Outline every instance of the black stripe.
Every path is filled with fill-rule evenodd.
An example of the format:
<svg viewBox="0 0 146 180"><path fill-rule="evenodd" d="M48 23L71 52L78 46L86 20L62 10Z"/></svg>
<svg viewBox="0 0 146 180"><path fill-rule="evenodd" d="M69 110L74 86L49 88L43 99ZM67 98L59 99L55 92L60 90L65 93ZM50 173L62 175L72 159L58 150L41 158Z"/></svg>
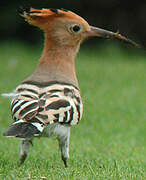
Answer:
<svg viewBox="0 0 146 180"><path fill-rule="evenodd" d="M39 114L38 112L37 117L43 119L43 120L47 120L48 119L48 115Z"/></svg>
<svg viewBox="0 0 146 180"><path fill-rule="evenodd" d="M32 119L36 114L36 111L32 111L34 112L31 112L27 114L23 117L23 119L28 120Z"/></svg>
<svg viewBox="0 0 146 180"><path fill-rule="evenodd" d="M38 94L38 92L32 89L22 88L18 88L17 90L18 92L27 91L31 92L35 94Z"/></svg>
<svg viewBox="0 0 146 180"><path fill-rule="evenodd" d="M34 96L33 95L29 95L23 94L25 95L21 94L21 96L28 98L34 98Z"/></svg>
<svg viewBox="0 0 146 180"><path fill-rule="evenodd" d="M18 119L16 117L13 117L15 123Z"/></svg>
<svg viewBox="0 0 146 180"><path fill-rule="evenodd" d="M35 108L39 105L37 104L39 103L35 102L31 104L25 107L25 108L20 111L20 116L22 116L26 113Z"/></svg>
<svg viewBox="0 0 146 180"><path fill-rule="evenodd" d="M76 105L76 107L78 114L78 122L80 119L80 106L78 105Z"/></svg>
<svg viewBox="0 0 146 180"><path fill-rule="evenodd" d="M52 89L54 90L49 90L50 93L62 92L62 90L56 89Z"/></svg>
<svg viewBox="0 0 146 180"><path fill-rule="evenodd" d="M23 101L20 105L16 107L12 113L13 116L21 107L23 105L29 101Z"/></svg>
<svg viewBox="0 0 146 180"><path fill-rule="evenodd" d="M75 98L80 105L81 99L79 97L75 96Z"/></svg>
<svg viewBox="0 0 146 180"><path fill-rule="evenodd" d="M67 85L72 86L76 89L79 90L79 88L72 84L64 82L55 81L43 82L29 81L25 81L20 84L27 84L36 85L36 86L41 88L53 85L57 84L60 85Z"/></svg>
<svg viewBox="0 0 146 180"><path fill-rule="evenodd" d="M53 109L57 110L57 109L65 107L70 106L70 103L68 101L64 100L60 100L53 102L46 107L46 110Z"/></svg>
<svg viewBox="0 0 146 180"><path fill-rule="evenodd" d="M60 97L57 95L52 95L48 97L52 98L55 97Z"/></svg>
<svg viewBox="0 0 146 180"><path fill-rule="evenodd" d="M69 111L70 116L69 119L68 123L70 123L73 119L73 115L74 111L72 106L71 109Z"/></svg>
<svg viewBox="0 0 146 180"><path fill-rule="evenodd" d="M58 114L53 115L55 116L57 121L59 120L59 116L61 115Z"/></svg>
<svg viewBox="0 0 146 180"><path fill-rule="evenodd" d="M11 105L11 112L13 108L19 101L20 100L14 100L12 104Z"/></svg>
<svg viewBox="0 0 146 180"><path fill-rule="evenodd" d="M66 122L67 120L67 111L63 114L65 114L63 121Z"/></svg>
<svg viewBox="0 0 146 180"><path fill-rule="evenodd" d="M34 12L28 12L29 15L34 14L39 12L36 11L32 11Z"/></svg>
<svg viewBox="0 0 146 180"><path fill-rule="evenodd" d="M51 11L55 13L58 14L58 9L50 8L50 12Z"/></svg>

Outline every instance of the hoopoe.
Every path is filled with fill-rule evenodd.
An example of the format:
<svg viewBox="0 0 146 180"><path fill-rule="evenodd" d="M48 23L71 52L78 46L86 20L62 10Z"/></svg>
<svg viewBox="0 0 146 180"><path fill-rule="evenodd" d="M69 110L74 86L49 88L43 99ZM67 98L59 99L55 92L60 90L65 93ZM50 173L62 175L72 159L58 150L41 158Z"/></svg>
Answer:
<svg viewBox="0 0 146 180"><path fill-rule="evenodd" d="M10 127L3 135L15 137L22 139L20 154L21 152L20 165L24 162L27 156L29 148L34 137L45 137L56 136L59 142L59 146L61 151L61 156L66 168L67 166L67 160L69 157L69 146L70 130L71 126L78 124L82 116L83 106L79 87L75 69L75 58L81 43L86 38L94 36L106 38L115 38L132 44L137 46L137 44L121 35L119 33L115 33L91 26L81 17L70 11L62 9L36 9L30 8L29 12L24 11L22 15L28 23L43 30L45 35L45 40L44 49L36 69L32 74L19 85L14 92L6 95L12 97L11 107L12 117L14 119L14 123Z"/></svg>

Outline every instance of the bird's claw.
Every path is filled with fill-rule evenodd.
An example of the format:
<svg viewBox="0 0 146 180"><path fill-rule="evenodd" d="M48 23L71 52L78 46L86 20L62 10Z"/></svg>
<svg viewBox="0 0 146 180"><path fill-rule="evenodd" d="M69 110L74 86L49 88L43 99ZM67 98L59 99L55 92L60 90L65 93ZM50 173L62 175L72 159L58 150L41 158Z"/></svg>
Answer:
<svg viewBox="0 0 146 180"><path fill-rule="evenodd" d="M66 169L68 167L67 162L67 158L63 157L62 158L63 162Z"/></svg>

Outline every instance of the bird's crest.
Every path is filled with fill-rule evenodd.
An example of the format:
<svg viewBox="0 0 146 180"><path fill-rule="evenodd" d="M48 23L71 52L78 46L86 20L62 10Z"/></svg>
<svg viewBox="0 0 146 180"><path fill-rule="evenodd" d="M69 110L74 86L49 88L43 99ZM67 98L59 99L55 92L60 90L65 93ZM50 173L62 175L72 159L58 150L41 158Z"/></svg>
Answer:
<svg viewBox="0 0 146 180"><path fill-rule="evenodd" d="M85 20L76 14L71 11L62 8L60 9L54 9L52 8L48 9L44 9L46 8L40 9L31 8L28 10L22 10L20 13L20 15L24 17L29 24L39 27L42 29L46 29L46 26L49 27L49 23L54 22L58 19L60 20L71 21L77 20L78 22L82 23L87 24Z"/></svg>
<svg viewBox="0 0 146 180"><path fill-rule="evenodd" d="M35 17L36 16L40 17L44 17L47 16L45 17L54 16L61 16L70 11L63 9L53 9L55 8L45 9L46 8L41 9L29 8L31 9L27 12L28 11L24 11L24 14L27 14L28 16L28 14L33 17L34 16Z"/></svg>
<svg viewBox="0 0 146 180"><path fill-rule="evenodd" d="M24 10L22 14L21 12L21 16L23 16L30 24L35 25L37 25L33 23L36 22L44 22L44 20L49 18L50 19L54 17L58 17L63 16L64 12L63 14L63 11L56 9L51 9L53 8L49 9L39 9L31 8L28 10Z"/></svg>

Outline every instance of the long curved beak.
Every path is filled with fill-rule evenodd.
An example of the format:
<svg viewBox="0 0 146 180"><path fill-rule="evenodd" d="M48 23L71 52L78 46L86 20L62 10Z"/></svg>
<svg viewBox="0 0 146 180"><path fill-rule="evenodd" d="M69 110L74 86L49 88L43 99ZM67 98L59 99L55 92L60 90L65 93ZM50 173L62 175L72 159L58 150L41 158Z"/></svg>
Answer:
<svg viewBox="0 0 146 180"><path fill-rule="evenodd" d="M88 34L89 38L90 36L94 36L110 39L117 39L123 42L131 44L136 47L139 48L141 47L138 45L138 44L131 40L125 37L120 34L119 33L119 32L114 33L114 32L109 31L99 28L91 26L90 27L91 29Z"/></svg>

